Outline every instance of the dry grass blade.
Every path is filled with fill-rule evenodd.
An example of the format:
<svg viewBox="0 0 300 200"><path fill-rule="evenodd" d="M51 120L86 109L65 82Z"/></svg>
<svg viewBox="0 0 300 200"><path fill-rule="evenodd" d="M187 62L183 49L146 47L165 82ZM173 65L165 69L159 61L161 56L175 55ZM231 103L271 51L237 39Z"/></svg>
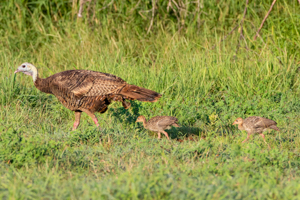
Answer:
<svg viewBox="0 0 300 200"><path fill-rule="evenodd" d="M269 10L265 16L261 24L254 37L254 40L256 40L257 36L258 38L259 33L263 26L271 11L276 2L276 0L273 0L273 1Z"/></svg>
<svg viewBox="0 0 300 200"><path fill-rule="evenodd" d="M147 31L147 34L149 34L152 26L153 26L153 24L155 13L156 0L152 0L152 15L149 27Z"/></svg>
<svg viewBox="0 0 300 200"><path fill-rule="evenodd" d="M247 44L244 37L243 32L243 23L247 12L247 8L248 6L249 0L246 0L246 4L244 9L243 16L240 23L240 30L239 28L240 34L240 39L239 37L237 48L236 53L237 55L240 47L240 44L241 40L244 40L246 45L246 49L248 50Z"/></svg>

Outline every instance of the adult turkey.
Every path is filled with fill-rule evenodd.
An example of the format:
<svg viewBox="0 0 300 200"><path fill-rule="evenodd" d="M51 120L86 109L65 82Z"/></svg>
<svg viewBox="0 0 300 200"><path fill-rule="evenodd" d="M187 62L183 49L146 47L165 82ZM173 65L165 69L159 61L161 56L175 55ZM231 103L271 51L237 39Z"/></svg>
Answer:
<svg viewBox="0 0 300 200"><path fill-rule="evenodd" d="M233 125L238 124L238 129L241 130L246 130L247 132L247 137L242 143L247 142L245 141L249 140L251 134L259 133L260 135L263 139L266 144L265 137L266 136L262 133L268 129L272 129L277 131L281 130L277 127L277 123L274 121L270 119L257 116L252 116L243 120L242 118L237 118L233 123Z"/></svg>
<svg viewBox="0 0 300 200"><path fill-rule="evenodd" d="M151 90L128 84L125 81L118 77L110 74L87 70L70 70L61 72L44 79L39 78L37 68L33 65L29 63L24 63L13 73L22 72L25 74L32 76L34 84L38 90L46 93L55 95L60 102L67 108L75 112L75 121L73 126L73 130L77 129L80 122L81 111L87 113L93 120L97 127L99 127L98 120L94 113L97 112L104 113L112 101L120 101L125 109L127 109L132 105L125 100L137 100L147 102L156 102L161 96L161 94Z"/></svg>

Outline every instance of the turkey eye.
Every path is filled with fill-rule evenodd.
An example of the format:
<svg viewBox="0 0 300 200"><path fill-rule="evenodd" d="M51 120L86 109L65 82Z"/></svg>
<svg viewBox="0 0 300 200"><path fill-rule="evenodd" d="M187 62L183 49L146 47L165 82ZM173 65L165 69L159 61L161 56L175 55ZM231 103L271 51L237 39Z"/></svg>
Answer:
<svg viewBox="0 0 300 200"><path fill-rule="evenodd" d="M25 65L22 65L22 68L25 68Z"/></svg>
<svg viewBox="0 0 300 200"><path fill-rule="evenodd" d="M238 122L238 120L235 121Z"/></svg>

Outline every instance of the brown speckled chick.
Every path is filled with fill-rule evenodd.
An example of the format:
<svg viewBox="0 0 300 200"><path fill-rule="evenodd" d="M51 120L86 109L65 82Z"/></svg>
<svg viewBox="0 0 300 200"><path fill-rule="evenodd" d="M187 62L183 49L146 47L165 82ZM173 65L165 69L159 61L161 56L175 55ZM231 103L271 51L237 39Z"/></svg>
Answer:
<svg viewBox="0 0 300 200"><path fill-rule="evenodd" d="M178 123L177 125L178 120L176 117L166 116L157 116L152 118L147 122L145 117L143 116L139 116L136 121L137 122L143 122L144 128L149 130L151 131L158 132L158 138L161 138L161 133L162 133L169 139L168 133L163 130L167 129L170 129L171 127L172 126L179 127Z"/></svg>
<svg viewBox="0 0 300 200"><path fill-rule="evenodd" d="M247 137L242 143L246 142L250 137L251 134L259 133L265 142L265 137L263 133L265 131L268 129L272 129L278 131L279 131L279 127L278 129L277 124L275 121L265 118L257 116L252 116L243 120L242 118L238 118L234 121L233 125L238 124L238 129L241 130L246 130L248 134Z"/></svg>

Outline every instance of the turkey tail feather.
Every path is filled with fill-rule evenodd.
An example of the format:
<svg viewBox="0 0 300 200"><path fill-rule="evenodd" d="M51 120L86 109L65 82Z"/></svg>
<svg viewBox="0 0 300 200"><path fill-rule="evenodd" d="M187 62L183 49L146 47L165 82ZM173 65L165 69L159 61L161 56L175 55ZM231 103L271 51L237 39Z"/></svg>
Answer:
<svg viewBox="0 0 300 200"><path fill-rule="evenodd" d="M120 91L120 95L121 94L127 97L141 101L148 102L156 102L161 96L162 95L154 91L147 89L143 88L133 85L127 85Z"/></svg>
<svg viewBox="0 0 300 200"><path fill-rule="evenodd" d="M172 124L174 127L180 127L180 125L176 123Z"/></svg>
<svg viewBox="0 0 300 200"><path fill-rule="evenodd" d="M278 131L280 131L280 129L275 125L270 126L271 129Z"/></svg>

